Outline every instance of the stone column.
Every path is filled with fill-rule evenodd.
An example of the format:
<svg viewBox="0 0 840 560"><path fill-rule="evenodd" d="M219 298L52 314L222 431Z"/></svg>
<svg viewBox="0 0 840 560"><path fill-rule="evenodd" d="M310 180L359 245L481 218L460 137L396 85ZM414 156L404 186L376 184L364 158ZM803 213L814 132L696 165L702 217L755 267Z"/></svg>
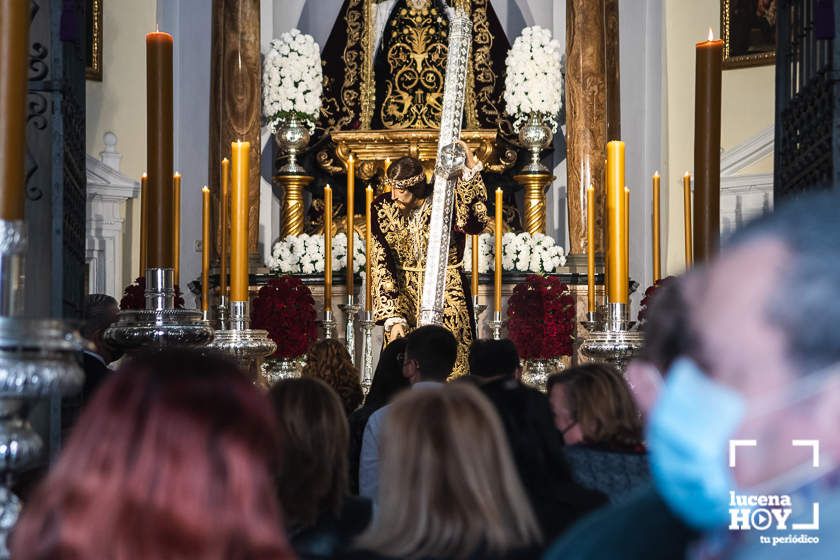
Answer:
<svg viewBox="0 0 840 560"><path fill-rule="evenodd" d="M213 0L212 33L210 122L209 143L209 179L212 196L211 214L216 235L215 258L218 258L220 243L220 228L218 223L221 188L220 174L221 158L230 157L230 143L237 140L250 142L249 214L248 249L252 261L261 261L258 252L259 211L260 197L260 159L261 71L260 48L260 0Z"/></svg>
<svg viewBox="0 0 840 560"><path fill-rule="evenodd" d="M619 24L619 0L603 0L604 10L604 21L605 29L604 40L606 79L606 100L607 140L621 140L620 82L620 75Z"/></svg>
<svg viewBox="0 0 840 560"><path fill-rule="evenodd" d="M583 254L586 250L586 225L585 190L587 182L591 182L596 189L595 232L595 253L604 253L604 208L605 196L604 173L607 133L605 39L604 0L567 0L566 45L567 68L566 79L567 170L570 252L572 256Z"/></svg>

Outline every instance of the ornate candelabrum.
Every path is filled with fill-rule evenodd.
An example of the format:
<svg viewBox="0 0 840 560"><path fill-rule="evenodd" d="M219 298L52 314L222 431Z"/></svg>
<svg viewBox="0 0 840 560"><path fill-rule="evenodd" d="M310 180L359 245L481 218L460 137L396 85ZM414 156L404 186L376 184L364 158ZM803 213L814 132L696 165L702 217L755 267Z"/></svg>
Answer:
<svg viewBox="0 0 840 560"><path fill-rule="evenodd" d="M336 323L331 309L325 309L323 318L320 322L323 330L323 339L330 339L335 338L336 332Z"/></svg>
<svg viewBox="0 0 840 560"><path fill-rule="evenodd" d="M305 175L306 171L296 160L297 155L307 146L310 140L310 133L306 123L299 119L295 118L291 118L285 120L278 125L275 135L275 139L279 148L287 156L289 161L279 169L279 174L290 174Z"/></svg>
<svg viewBox="0 0 840 560"><path fill-rule="evenodd" d="M583 355L591 360L611 363L623 373L627 364L640 350L644 341L643 333L633 329L634 324L627 317L627 304L611 303L606 306L605 315L597 314L591 314L583 324L589 332L580 349Z"/></svg>
<svg viewBox="0 0 840 560"><path fill-rule="evenodd" d="M360 373L362 387L365 394L367 394L371 386L373 374L373 344L372 335L375 324L372 311L365 311L361 320L362 332L362 361Z"/></svg>
<svg viewBox="0 0 840 560"><path fill-rule="evenodd" d="M493 312L492 320L488 322L490 328L491 334L491 338L494 340L500 340L503 338L502 333L503 328L505 323L502 319L501 312L497 310Z"/></svg>
<svg viewBox="0 0 840 560"><path fill-rule="evenodd" d="M259 329L250 329L249 301L230 301L230 328L226 330L216 331L213 341L209 346L233 357L242 367L256 378L260 377L262 360L275 352L278 348L268 335L268 331ZM263 379L264 384L269 385L271 380Z"/></svg>
<svg viewBox="0 0 840 560"><path fill-rule="evenodd" d="M129 310L120 312L118 321L104 332L106 341L127 352L143 348L175 346L204 346L213 339L214 332L208 321L204 319L202 312L198 310L176 309L173 272L173 268L150 268L146 270L145 310Z"/></svg>
<svg viewBox="0 0 840 560"><path fill-rule="evenodd" d="M345 346L351 358L351 362L355 365L356 361L355 350L355 326L356 316L360 309L359 305L355 303L353 294L348 294L346 303L338 306L344 314L345 320Z"/></svg>
<svg viewBox="0 0 840 560"><path fill-rule="evenodd" d="M473 295L473 314L474 322L476 329L477 336L479 332L479 319L483 313L488 307L484 304L479 304L479 299L477 295Z"/></svg>
<svg viewBox="0 0 840 560"><path fill-rule="evenodd" d="M229 325L229 317L228 313L229 303L227 295L221 295L219 299L219 303L216 309L216 315L215 330L226 330Z"/></svg>
<svg viewBox="0 0 840 560"><path fill-rule="evenodd" d="M79 336L62 322L48 319L24 319L17 317L22 311L23 280L23 261L26 248L25 222L21 220L0 220L0 476L0 558L10 558L5 542L9 532L15 524L21 509L21 502L10 490L13 474L33 464L42 451L43 441L26 419L27 403L50 396L74 394L82 385L84 376L79 364L78 356L83 346Z"/></svg>

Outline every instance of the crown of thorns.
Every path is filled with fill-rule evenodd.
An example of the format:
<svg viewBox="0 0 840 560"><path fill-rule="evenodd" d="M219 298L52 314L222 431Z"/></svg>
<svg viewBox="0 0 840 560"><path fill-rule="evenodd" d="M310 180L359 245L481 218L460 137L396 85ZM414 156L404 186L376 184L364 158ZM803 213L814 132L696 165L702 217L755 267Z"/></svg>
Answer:
<svg viewBox="0 0 840 560"><path fill-rule="evenodd" d="M424 173L419 174L405 179L393 179L386 177L384 179L384 184L394 189L404 190L418 184L424 180Z"/></svg>

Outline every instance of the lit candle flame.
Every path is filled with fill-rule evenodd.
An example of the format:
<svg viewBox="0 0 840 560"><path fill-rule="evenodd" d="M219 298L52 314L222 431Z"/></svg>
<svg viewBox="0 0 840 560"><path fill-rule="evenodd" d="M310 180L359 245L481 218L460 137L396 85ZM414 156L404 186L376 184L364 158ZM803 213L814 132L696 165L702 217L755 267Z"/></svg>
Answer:
<svg viewBox="0 0 840 560"><path fill-rule="evenodd" d="M711 27L708 30L708 41L713 41L714 39L713 31Z"/></svg>

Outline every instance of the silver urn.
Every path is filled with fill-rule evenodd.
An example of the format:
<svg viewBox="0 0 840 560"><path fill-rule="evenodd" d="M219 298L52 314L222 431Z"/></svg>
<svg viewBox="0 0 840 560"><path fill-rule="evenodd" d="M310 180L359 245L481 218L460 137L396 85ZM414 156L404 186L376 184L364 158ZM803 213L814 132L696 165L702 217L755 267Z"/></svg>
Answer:
<svg viewBox="0 0 840 560"><path fill-rule="evenodd" d="M544 148L548 146L552 138L552 131L550 126L545 122L544 118L537 113L530 113L525 123L521 125L518 135L521 145L531 153L531 158L529 163L523 168L522 172L531 173L547 172L549 171L540 161L540 153Z"/></svg>
<svg viewBox="0 0 840 560"><path fill-rule="evenodd" d="M306 122L300 119L293 117L280 122L275 133L275 139L279 148L288 160L286 164L279 169L279 174L305 174L306 170L297 162L296 158L308 144L310 140L310 132Z"/></svg>

